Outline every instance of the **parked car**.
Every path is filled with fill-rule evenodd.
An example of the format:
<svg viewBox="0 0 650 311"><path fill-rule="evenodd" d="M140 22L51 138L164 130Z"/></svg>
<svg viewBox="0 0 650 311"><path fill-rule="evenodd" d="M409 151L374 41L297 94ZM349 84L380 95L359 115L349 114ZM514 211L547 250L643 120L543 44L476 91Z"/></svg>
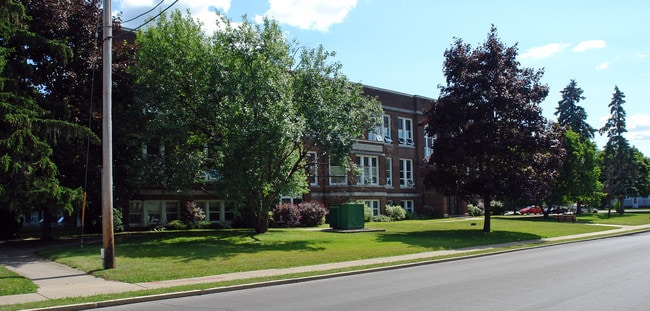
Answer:
<svg viewBox="0 0 650 311"><path fill-rule="evenodd" d="M553 207L549 209L549 214L566 214L568 211L568 209L563 207Z"/></svg>
<svg viewBox="0 0 650 311"><path fill-rule="evenodd" d="M528 207L520 209L519 213L520 212L522 214L527 214L525 215L532 214L542 214L542 208L540 207L532 206L528 206Z"/></svg>

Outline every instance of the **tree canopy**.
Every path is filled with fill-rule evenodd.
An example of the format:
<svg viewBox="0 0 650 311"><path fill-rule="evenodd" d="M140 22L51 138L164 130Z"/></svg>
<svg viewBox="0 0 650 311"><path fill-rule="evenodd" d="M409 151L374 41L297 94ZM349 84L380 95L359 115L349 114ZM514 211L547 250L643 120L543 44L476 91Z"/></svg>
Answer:
<svg viewBox="0 0 650 311"><path fill-rule="evenodd" d="M218 179L219 191L239 204L242 216L250 218L257 232L267 231L270 208L278 202L280 195L299 195L306 191L307 151L315 151L328 156L335 162L345 162L353 141L374 125L381 113L381 106L377 101L364 97L360 86L349 82L340 71L341 65L330 60L334 53L326 52L322 47L308 49L287 41L277 23L267 19L258 25L245 19L242 24L235 24L220 14L215 15L221 27L210 38L202 33L198 24L188 15L175 11L168 17L163 13L156 25L138 34L139 56L134 71L139 88L138 101L144 109L147 125L142 138L151 140L157 137L165 144L164 155L174 160L157 160L155 171L167 172L160 185L190 189L202 172L213 172Z"/></svg>
<svg viewBox="0 0 650 311"><path fill-rule="evenodd" d="M435 138L433 155L428 162L432 169L426 179L427 184L446 194L452 194L459 190L462 194L480 195L484 202L485 216L484 231L490 232L490 202L497 197L527 196L527 200L539 200L548 192L552 179L556 176L563 152L560 143L560 132L541 115L540 102L548 95L548 87L539 83L544 71L520 67L517 57L517 46L507 47L497 38L497 30L493 25L485 42L475 49L458 38L445 53L444 72L446 79L446 86L440 86L440 96L431 109L426 112L426 121L429 135Z"/></svg>
<svg viewBox="0 0 650 311"><path fill-rule="evenodd" d="M586 121L587 115L585 109L577 104L582 100L584 100L583 91L581 88L577 87L577 82L572 79L568 85L561 91L562 98L558 103L555 114L558 118L558 123L562 126L564 126L579 134L580 138L584 140L590 139L594 137L595 129L590 126Z"/></svg>
<svg viewBox="0 0 650 311"><path fill-rule="evenodd" d="M0 207L15 213L22 211L39 211L43 213L43 239L51 238L50 226L52 213L72 212L74 202L81 202L81 185L64 182L55 159L55 147L70 139L84 139L90 136L96 139L88 129L71 122L62 112L67 110L72 96L64 90L59 90L77 82L73 77L64 80L71 72L65 70L73 59L73 53L77 47L62 32L74 26L74 10L65 11L64 3L50 3L18 2L10 0L4 1L0 25L0 73L0 110L2 117L0 121L0 172ZM58 19L54 16L63 16Z"/></svg>

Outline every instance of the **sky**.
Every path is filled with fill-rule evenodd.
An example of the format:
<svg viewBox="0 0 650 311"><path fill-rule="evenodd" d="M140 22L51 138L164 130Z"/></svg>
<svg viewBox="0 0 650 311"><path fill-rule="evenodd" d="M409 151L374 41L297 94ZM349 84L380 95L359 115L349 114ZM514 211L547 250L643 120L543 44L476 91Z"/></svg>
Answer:
<svg viewBox="0 0 650 311"><path fill-rule="evenodd" d="M574 78L586 98L578 103L587 110L587 122L596 129L602 128L609 116L609 106L616 85L626 95L624 107L627 114L627 140L650 158L650 2L644 0L592 1L574 0L519 1L505 0L464 0L452 1L430 0L134 0L112 0L112 8L115 13L121 12L123 20L129 20L161 4L145 16L151 17L173 3L171 9L190 10L192 16L201 22L205 31L211 34L216 28L214 11L219 10L237 23L245 14L249 20L259 21L264 16L277 20L287 37L309 47L323 46L326 50L336 52L335 60L343 65L342 71L350 81L404 93L434 98L439 96L439 85L446 84L443 72L444 53L457 37L474 48L484 43L493 24L497 29L499 39L507 46L517 45L521 67L545 70L541 82L549 86L549 95L541 105L545 118L556 120L555 112L563 90ZM127 28L136 28L144 23L143 17L124 24ZM607 138L596 133L595 140L599 148L603 148Z"/></svg>

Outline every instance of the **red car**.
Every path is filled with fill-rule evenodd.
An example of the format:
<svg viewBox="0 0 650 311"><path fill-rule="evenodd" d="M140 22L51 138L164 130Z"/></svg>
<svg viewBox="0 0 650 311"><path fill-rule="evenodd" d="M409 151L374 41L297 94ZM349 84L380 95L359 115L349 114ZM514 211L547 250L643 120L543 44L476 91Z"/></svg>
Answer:
<svg viewBox="0 0 650 311"><path fill-rule="evenodd" d="M528 206L528 207L520 209L519 213L520 212L522 214L527 214L525 215L532 214L542 214L543 212L541 207L532 206Z"/></svg>

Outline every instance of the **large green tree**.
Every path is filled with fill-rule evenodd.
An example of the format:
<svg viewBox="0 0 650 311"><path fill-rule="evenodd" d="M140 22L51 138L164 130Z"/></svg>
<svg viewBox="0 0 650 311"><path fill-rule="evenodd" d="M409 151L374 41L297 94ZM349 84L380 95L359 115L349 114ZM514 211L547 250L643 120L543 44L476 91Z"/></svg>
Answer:
<svg viewBox="0 0 650 311"><path fill-rule="evenodd" d="M467 194L478 195L483 199L485 212L484 231L490 232L490 203L494 198L502 197L516 202L515 194L529 194L531 200L542 197L550 188L550 183L555 176L562 151L559 142L559 132L552 127L541 114L540 102L548 95L548 87L539 83L544 71L520 67L517 57L517 46L507 47L497 38L497 30L493 25L485 42L475 49L458 38L445 53L444 72L447 84L440 87L440 97L426 114L429 136L436 137L433 156L429 159L432 170L426 178L426 183L444 193L451 194L457 191Z"/></svg>
<svg viewBox="0 0 650 311"><path fill-rule="evenodd" d="M52 16L41 14L41 8L54 6L58 3L50 3L3 1L2 19L1 56L1 86L0 109L2 113L0 137L0 171L0 207L14 212L23 211L40 211L43 216L43 239L51 239L51 222L53 213L69 212L73 211L73 203L81 201L81 185L68 185L62 181L63 176L54 160L55 147L66 140L93 137L87 128L61 118L55 113L64 103L51 99L56 88L52 82L60 77L55 69L65 67L73 57L72 48L64 38L58 38L55 34L64 26L52 20Z"/></svg>
<svg viewBox="0 0 650 311"><path fill-rule="evenodd" d="M577 203L577 213L581 213L581 205L585 202L594 203L599 201L602 186L598 181L600 173L595 157L596 153L596 145L591 141L595 131L586 121L587 115L585 109L577 104L584 98L582 89L578 87L575 80L571 80L569 84L560 92L562 97L558 104L555 114L558 118L558 124L568 130L561 139L566 150L566 157L562 165L558 178L554 181L552 190L548 200L551 204L569 204Z"/></svg>
<svg viewBox="0 0 650 311"><path fill-rule="evenodd" d="M139 103L144 105L148 123L143 139L166 139L164 158L171 157L182 161L159 160L156 164L165 175L159 179L162 186L188 190L199 181L196 177L203 171L217 172L219 189L230 199L238 203L242 218L248 218L257 232L267 232L270 209L282 195L299 195L306 191L307 151L317 151L327 155L337 164L346 161L353 141L374 125L381 113L379 102L364 97L360 86L350 83L340 71L340 64L328 60L334 55L320 48L305 49L287 41L277 23L268 19L257 25L245 19L241 24L234 24L222 15L215 15L221 27L211 38L204 35L195 21L177 11L168 18L163 13L156 25L137 35L140 51L134 72L140 87ZM173 172L185 172L182 177Z"/></svg>
<svg viewBox="0 0 650 311"><path fill-rule="evenodd" d="M604 149L601 180L609 199L613 198L618 200L621 214L624 213L623 201L626 196L634 196L638 195L638 191L635 187L635 181L637 178L637 169L634 160L634 155L628 141L623 135L627 132L626 125L626 113L623 107L625 95L616 85L615 90L609 104L610 112L610 116L605 124L600 130L601 135L605 133L608 139Z"/></svg>

